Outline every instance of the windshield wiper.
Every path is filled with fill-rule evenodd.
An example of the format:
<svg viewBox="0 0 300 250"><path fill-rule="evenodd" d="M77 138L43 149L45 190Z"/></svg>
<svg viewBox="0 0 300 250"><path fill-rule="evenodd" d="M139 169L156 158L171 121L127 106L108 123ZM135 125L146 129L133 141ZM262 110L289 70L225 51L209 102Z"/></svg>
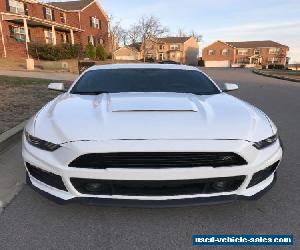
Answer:
<svg viewBox="0 0 300 250"><path fill-rule="evenodd" d="M110 92L104 91L93 91L85 92L75 91L77 92L72 92L72 94L87 95L98 95L108 93Z"/></svg>

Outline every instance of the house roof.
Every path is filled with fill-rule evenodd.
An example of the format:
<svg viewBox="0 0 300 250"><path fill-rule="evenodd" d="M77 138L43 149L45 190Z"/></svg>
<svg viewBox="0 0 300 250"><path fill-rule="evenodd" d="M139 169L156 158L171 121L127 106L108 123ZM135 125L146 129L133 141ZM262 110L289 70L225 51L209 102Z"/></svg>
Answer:
<svg viewBox="0 0 300 250"><path fill-rule="evenodd" d="M281 47L288 48L288 46L284 45L281 44L270 40L267 40L263 41L253 41L235 42L227 42L225 43L236 48L249 48L266 47Z"/></svg>
<svg viewBox="0 0 300 250"><path fill-rule="evenodd" d="M134 49L138 51L142 51L141 50L142 43L140 42L136 43L134 43L127 46L128 47Z"/></svg>
<svg viewBox="0 0 300 250"><path fill-rule="evenodd" d="M190 36L188 37L170 37L158 38L158 40L162 41L160 42L169 43L183 43L190 39L192 37Z"/></svg>
<svg viewBox="0 0 300 250"><path fill-rule="evenodd" d="M81 10L87 6L88 5L95 1L96 0L80 0L76 1L72 1L58 2L53 2L47 3L50 5L66 10Z"/></svg>

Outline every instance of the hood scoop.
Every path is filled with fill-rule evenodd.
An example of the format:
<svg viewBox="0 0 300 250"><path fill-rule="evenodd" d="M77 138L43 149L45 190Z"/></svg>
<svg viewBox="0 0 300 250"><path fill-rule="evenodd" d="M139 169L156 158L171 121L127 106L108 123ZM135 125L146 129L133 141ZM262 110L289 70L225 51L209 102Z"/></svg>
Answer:
<svg viewBox="0 0 300 250"><path fill-rule="evenodd" d="M194 112L198 111L196 104L192 100L187 97L157 97L134 97L124 97L120 98L116 97L111 97L110 102L110 108L111 112L135 112L168 111L177 111Z"/></svg>

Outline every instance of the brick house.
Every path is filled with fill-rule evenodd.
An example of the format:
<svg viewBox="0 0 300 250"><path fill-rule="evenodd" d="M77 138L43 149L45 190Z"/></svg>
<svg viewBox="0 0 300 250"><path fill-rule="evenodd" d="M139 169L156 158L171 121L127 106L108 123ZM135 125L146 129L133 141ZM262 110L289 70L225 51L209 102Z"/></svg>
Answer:
<svg viewBox="0 0 300 250"><path fill-rule="evenodd" d="M166 37L162 38L152 38L147 40L144 44L140 43L134 44L121 48L114 53L115 58L119 60L128 60L128 58L137 58L142 59L145 55L148 60L159 61L170 60L175 61L182 64L197 65L198 61L199 49L199 45L197 40L193 37Z"/></svg>
<svg viewBox="0 0 300 250"><path fill-rule="evenodd" d="M11 57L28 58L27 48L29 42L33 42L40 43L57 45L63 43L80 44L83 48L89 43L96 45L100 43L108 48L108 18L104 11L97 0L84 0L64 2L43 3L36 0L0 0L0 57Z"/></svg>
<svg viewBox="0 0 300 250"><path fill-rule="evenodd" d="M205 63L205 67L227 67L243 65L247 67L253 67L257 65L261 65L265 66L272 65L286 65L287 59L287 54L289 47L273 41L268 40L266 41L256 41L234 42L229 42L217 41L204 48L202 52L202 57Z"/></svg>

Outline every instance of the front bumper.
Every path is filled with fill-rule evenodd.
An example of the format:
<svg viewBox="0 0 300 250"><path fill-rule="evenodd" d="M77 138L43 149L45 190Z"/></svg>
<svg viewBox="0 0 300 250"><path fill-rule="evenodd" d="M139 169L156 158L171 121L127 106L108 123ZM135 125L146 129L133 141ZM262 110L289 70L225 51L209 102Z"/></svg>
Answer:
<svg viewBox="0 0 300 250"><path fill-rule="evenodd" d="M112 207L114 206L121 207L130 207L153 208L182 207L187 207L192 206L214 204L220 204L232 202L240 200L258 200L267 192L273 187L277 180L277 173L275 172L269 179L267 183L271 180L270 184L263 189L252 196L232 195L226 195L206 197L190 198L181 199L159 200L146 200L124 199L103 198L87 197L77 197L66 200L60 198L53 193L48 190L47 191L37 183L34 184L35 180L30 179L29 175L27 173L26 176L27 184L34 190L43 196L61 205L76 203L90 205L96 205Z"/></svg>
<svg viewBox="0 0 300 250"><path fill-rule="evenodd" d="M262 151L258 151L247 143L237 142L218 142L212 145L204 141L195 141L187 143L172 141L171 145L167 140L164 144L160 143L164 148L150 144L150 148L146 148L146 142L135 142L131 145L128 145L132 142L123 142L127 146L121 149L119 141L116 148L112 145L106 145L106 150L119 152L127 148L134 150L141 148L146 151L159 150L163 151L167 148L171 148L176 151L182 150L182 146L188 151L194 150L196 152L201 150L205 145L208 151L212 148L222 151L222 148L231 148L236 152L245 157L249 163L248 165L232 167L221 167L217 168L207 167L177 169L108 169L104 170L86 169L78 169L67 167L68 163L76 157L85 150L91 152L90 143L86 144L82 142L76 144L78 154L72 145L59 149L54 154L36 149L23 140L23 148L22 152L24 161L44 171L50 172L61 177L66 190L60 190L44 183L28 174L28 183L33 187L49 197L55 198L59 203L74 202L82 202L92 204L99 204L104 205L156 207L189 206L197 204L210 203L217 203L245 199L256 199L270 189L276 180L276 169L265 179L253 186L249 187L248 186L254 174L269 167L273 164L282 160L282 148L278 142ZM142 195L138 196L120 195L99 195L85 194L81 193L72 185L71 178L76 178L106 180L137 180L141 181L154 180L178 180L201 179L225 177L233 177L235 176L245 176L243 183L235 190L227 192L175 195L152 196Z"/></svg>

